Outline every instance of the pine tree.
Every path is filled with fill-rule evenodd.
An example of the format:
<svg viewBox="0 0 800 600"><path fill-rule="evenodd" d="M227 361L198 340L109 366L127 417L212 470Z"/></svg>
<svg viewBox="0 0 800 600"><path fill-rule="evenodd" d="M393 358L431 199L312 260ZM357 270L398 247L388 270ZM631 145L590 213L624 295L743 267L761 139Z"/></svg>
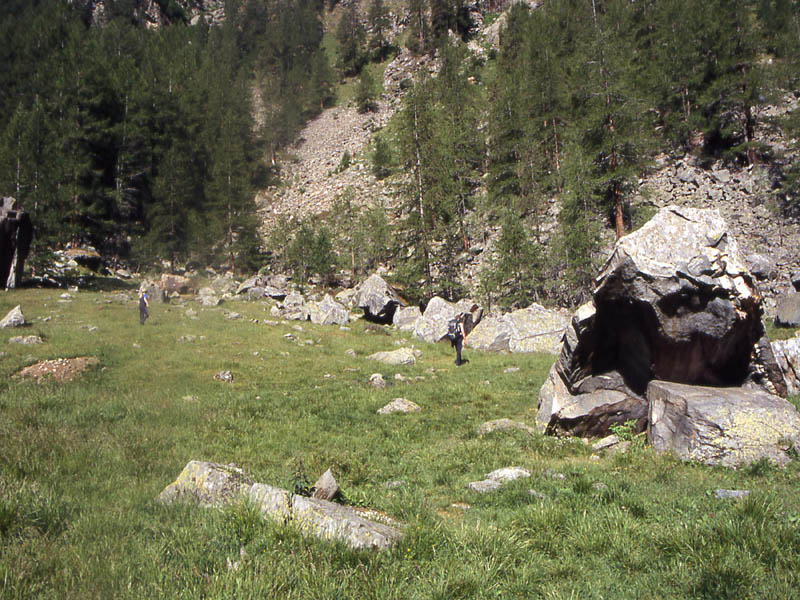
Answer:
<svg viewBox="0 0 800 600"><path fill-rule="evenodd" d="M381 63L385 59L389 49L389 42L387 38L387 33L389 26L389 15L388 10L385 5L384 0L371 0L368 15L368 20L372 33L370 40L370 46L376 54Z"/></svg>
<svg viewBox="0 0 800 600"><path fill-rule="evenodd" d="M364 54L363 49L365 38L365 32L358 15L357 7L354 3L343 14L336 31L336 38L339 44L340 52L341 68L345 75L354 75L359 73L364 63Z"/></svg>

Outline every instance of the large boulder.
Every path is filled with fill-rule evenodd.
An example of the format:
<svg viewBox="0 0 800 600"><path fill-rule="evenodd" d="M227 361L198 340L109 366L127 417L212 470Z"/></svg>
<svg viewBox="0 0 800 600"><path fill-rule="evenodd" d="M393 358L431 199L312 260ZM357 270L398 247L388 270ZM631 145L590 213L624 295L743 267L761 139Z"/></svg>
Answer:
<svg viewBox="0 0 800 600"><path fill-rule="evenodd" d="M377 274L373 274L360 285L353 301L354 305L362 309L366 319L377 322L391 324L396 308L405 304L395 290L390 286Z"/></svg>
<svg viewBox="0 0 800 600"><path fill-rule="evenodd" d="M28 213L20 208L14 198L4 196L0 201L0 287L8 289L17 287L21 281L24 267L24 263L28 255L33 236L33 227Z"/></svg>
<svg viewBox="0 0 800 600"><path fill-rule="evenodd" d="M782 327L791 327L796 328L800 327L800 292L793 292L779 297L777 304L775 318L775 325Z"/></svg>
<svg viewBox="0 0 800 600"><path fill-rule="evenodd" d="M310 319L314 323L324 325L346 325L349 321L349 314L346 308L334 300L330 295L326 294L321 302L310 302L305 305Z"/></svg>
<svg viewBox="0 0 800 600"><path fill-rule="evenodd" d="M715 388L652 380L648 386L649 414L648 439L656 451L670 451L682 459L729 467L738 467L763 459L783 466L791 460L790 454L800 452L800 414L787 400L761 390L736 388Z"/></svg>
<svg viewBox="0 0 800 600"><path fill-rule="evenodd" d="M545 352L557 355L561 348L561 338L569 322L569 316L561 311L547 309L536 303L529 307L496 317L489 317L481 320L480 324L476 325L466 340L466 345L480 350L522 352Z"/></svg>
<svg viewBox="0 0 800 600"><path fill-rule="evenodd" d="M480 322L483 311L470 299L463 299L455 303L449 302L437 296L429 301L421 318L416 320L414 328L414 335L421 340L433 343L441 341L447 335L448 322L461 312L467 313L467 318L465 322L465 327L468 337L476 325Z"/></svg>
<svg viewBox="0 0 800 600"><path fill-rule="evenodd" d="M326 540L339 540L355 549L383 549L391 546L401 537L401 532L395 527L367 519L354 509L324 500L294 495L285 490L260 483L254 483L251 478L235 465L222 465L208 462L190 461L175 481L164 489L158 498L162 502L168 504L178 501L194 503L206 507L218 507L247 501L256 506L265 517L269 517L280 523L292 523L302 531Z"/></svg>
<svg viewBox="0 0 800 600"><path fill-rule="evenodd" d="M718 211L667 206L641 229L619 240L601 272L591 301L577 310L565 332L561 353L541 391L537 424L541 430L549 427L556 414L573 402L586 403L581 394L596 394L602 390L615 390L628 396L630 401L625 403L632 414L641 414L646 407L645 393L649 382L655 379L695 385L738 387L748 384L785 397L786 385L762 326L762 299L732 237ZM618 402L592 407L594 419L602 406L617 414Z"/></svg>

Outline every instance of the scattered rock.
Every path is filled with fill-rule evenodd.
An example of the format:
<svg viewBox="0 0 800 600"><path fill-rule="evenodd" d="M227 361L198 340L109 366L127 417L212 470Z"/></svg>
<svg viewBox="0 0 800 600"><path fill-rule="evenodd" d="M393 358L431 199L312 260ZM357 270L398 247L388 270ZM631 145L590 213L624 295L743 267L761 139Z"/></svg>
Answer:
<svg viewBox="0 0 800 600"><path fill-rule="evenodd" d="M352 358L356 358L357 356L356 351L353 349L349 349L345 351L345 353L346 355Z"/></svg>
<svg viewBox="0 0 800 600"><path fill-rule="evenodd" d="M751 273L759 280L763 281L776 278L777 273L777 267L775 261L770 257L763 254L752 254L747 257L747 265Z"/></svg>
<svg viewBox="0 0 800 600"><path fill-rule="evenodd" d="M534 303L530 307L511 312L501 316L483 319L474 329L466 339L466 345L473 348L490 351L533 352L545 352L557 355L561 347L561 339L570 319L568 314L560 310L551 310Z"/></svg>
<svg viewBox="0 0 800 600"><path fill-rule="evenodd" d="M397 412L404 413L417 412L421 410L421 407L415 403L403 398L395 398L388 404L377 410L377 414L389 414Z"/></svg>
<svg viewBox="0 0 800 600"><path fill-rule="evenodd" d="M236 312L225 312L224 314L224 318L228 320L234 320L241 319L242 315Z"/></svg>
<svg viewBox="0 0 800 600"><path fill-rule="evenodd" d="M612 434L601 439L592 444L592 451L597 452L609 448L616 445L620 443L620 440L617 435Z"/></svg>
<svg viewBox="0 0 800 600"><path fill-rule="evenodd" d="M451 303L437 296L430 300L422 316L415 321L414 335L421 340L431 343L437 343L446 337L448 326L448 322L461 312L466 313L465 326L468 337L474 328L480 321L482 316L482 309L470 299L463 299L456 303Z"/></svg>
<svg viewBox="0 0 800 600"><path fill-rule="evenodd" d="M401 348L393 351L386 351L378 352L368 356L368 359L377 361L389 365L404 365L408 366L416 364L416 358L412 348Z"/></svg>
<svg viewBox="0 0 800 600"><path fill-rule="evenodd" d="M20 327L26 324L20 305L18 305L6 314L6 315L0 322L0 328L5 328Z"/></svg>
<svg viewBox="0 0 800 600"><path fill-rule="evenodd" d="M487 479L481 481L471 482L467 485L468 489L478 493L486 493L495 491L502 486L502 482Z"/></svg>
<svg viewBox="0 0 800 600"><path fill-rule="evenodd" d="M788 394L796 394L800 393L800 337L796 336L787 340L779 340L771 343L772 349L778 363L781 368L787 388Z"/></svg>
<svg viewBox="0 0 800 600"><path fill-rule="evenodd" d="M529 471L521 467L513 466L514 467L509 467L498 469L486 475L486 479L503 483L509 482L521 478L527 478L531 475Z"/></svg>
<svg viewBox="0 0 800 600"><path fill-rule="evenodd" d="M194 503L207 507L220 507L244 501L254 504L264 516L272 518L281 523L293 523L302 531L327 540L334 539L340 540L352 548L380 550L391 547L401 536L400 530L395 527L367 519L358 511L350 507L342 506L323 500L294 495L285 490L260 483L254 483L251 478L235 465L222 465L206 462L190 461L175 481L164 489L158 498L162 503L169 504L177 501Z"/></svg>
<svg viewBox="0 0 800 600"><path fill-rule="evenodd" d="M521 371L519 367L509 367L505 369L504 370L503 372L507 374L509 373L513 373Z"/></svg>
<svg viewBox="0 0 800 600"><path fill-rule="evenodd" d="M374 388L382 389L386 387L386 382L381 373L375 373L370 376L368 384Z"/></svg>

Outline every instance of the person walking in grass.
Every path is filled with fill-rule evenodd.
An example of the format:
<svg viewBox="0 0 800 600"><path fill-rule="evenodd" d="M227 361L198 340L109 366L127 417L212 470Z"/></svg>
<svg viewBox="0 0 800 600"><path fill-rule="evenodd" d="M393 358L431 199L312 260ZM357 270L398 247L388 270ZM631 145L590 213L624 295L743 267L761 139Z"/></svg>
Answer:
<svg viewBox="0 0 800 600"><path fill-rule="evenodd" d="M465 326L466 317L466 313L461 312L448 322L448 331L447 335L456 351L456 358L455 363L458 367L468 361L462 359L462 353L463 341L467 334Z"/></svg>
<svg viewBox="0 0 800 600"><path fill-rule="evenodd" d="M146 289L142 288L139 293L138 300L138 304L140 315L140 324L143 325L149 316L149 300L148 295Z"/></svg>

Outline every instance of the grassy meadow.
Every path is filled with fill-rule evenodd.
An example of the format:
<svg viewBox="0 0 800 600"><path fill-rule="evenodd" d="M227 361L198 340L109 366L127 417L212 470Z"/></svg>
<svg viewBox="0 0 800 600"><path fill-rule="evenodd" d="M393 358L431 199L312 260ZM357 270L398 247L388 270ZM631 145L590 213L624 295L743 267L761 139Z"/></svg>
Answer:
<svg viewBox="0 0 800 600"><path fill-rule="evenodd" d="M358 320L347 330L297 322L270 324L269 302L232 302L217 308L156 304L145 327L139 325L134 291L74 292L72 301L62 302L62 290L23 289L0 293L0 318L19 303L30 327L0 330L0 598L357 598L391 599L436 598L800 598L800 471L797 460L783 471L761 462L739 472L683 463L635 444L631 453L597 457L583 442L510 432L478 435L476 429L485 421L506 417L533 425L538 391L554 358L546 355L489 354L465 349L469 364L456 369L449 344L429 345L380 327L368 328ZM311 484L330 467L350 504L375 508L405 524L402 541L385 552L357 551L302 535L295 528L263 520L251 506L217 510L159 504L155 499L191 459L240 464L256 481L289 489ZM20 369L43 359L95 356L100 364L74 381L37 383L13 377ZM523 466L533 474L484 496L465 488L496 468ZM375 351L396 349L396 342L412 344L422 352L415 367L388 367L364 358ZM401 395L423 407L417 414L377 415L376 410ZM717 500L716 488L753 490L745 500ZM30 346L6 343L16 335L41 335L46 343ZM386 389L370 389L366 380L378 371L388 380ZM234 383L214 381L214 374L228 368ZM242 314L240 320L225 319L228 310Z"/></svg>

